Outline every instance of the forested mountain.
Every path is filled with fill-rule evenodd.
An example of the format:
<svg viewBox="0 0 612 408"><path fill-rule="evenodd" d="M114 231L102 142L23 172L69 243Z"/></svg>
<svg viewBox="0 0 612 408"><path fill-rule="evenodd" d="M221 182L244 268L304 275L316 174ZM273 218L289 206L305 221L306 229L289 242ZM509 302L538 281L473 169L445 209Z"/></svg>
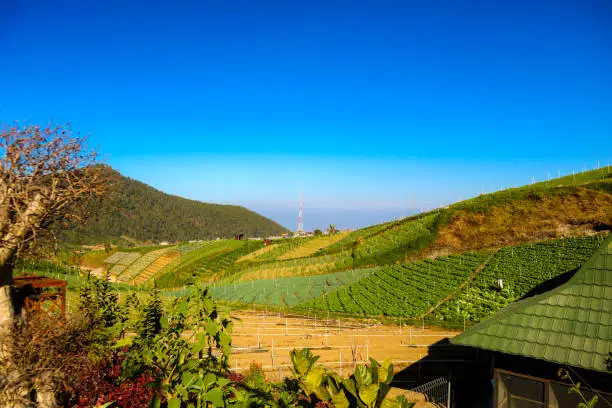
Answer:
<svg viewBox="0 0 612 408"><path fill-rule="evenodd" d="M60 240L71 244L98 243L109 240L116 241L123 237L143 242L150 241L181 241L201 239L228 238L242 232L246 237L263 237L279 234L288 231L284 227L269 219L240 206L205 203L167 194L136 180L125 177L115 170L110 170L111 189L107 197L100 202L88 206L88 220L82 225L76 225L55 232Z"/></svg>

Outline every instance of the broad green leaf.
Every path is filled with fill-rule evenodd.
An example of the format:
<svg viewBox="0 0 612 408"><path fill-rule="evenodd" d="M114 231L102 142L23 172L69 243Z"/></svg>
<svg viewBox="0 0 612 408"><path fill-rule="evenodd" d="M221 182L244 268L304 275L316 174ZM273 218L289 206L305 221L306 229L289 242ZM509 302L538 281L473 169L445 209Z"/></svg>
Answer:
<svg viewBox="0 0 612 408"><path fill-rule="evenodd" d="M372 407L374 402L375 402L377 397L379 388L378 384L371 384L364 387L359 388L359 397L368 407Z"/></svg>
<svg viewBox="0 0 612 408"><path fill-rule="evenodd" d="M168 408L180 408L181 406L181 400L178 398L172 398L168 400Z"/></svg>
<svg viewBox="0 0 612 408"><path fill-rule="evenodd" d="M204 397L205 400L210 402L216 407L224 407L223 392L219 389L212 389L205 394Z"/></svg>
<svg viewBox="0 0 612 408"><path fill-rule="evenodd" d="M332 396L331 402L335 408L349 408L350 404L344 392L340 391Z"/></svg>
<svg viewBox="0 0 612 408"><path fill-rule="evenodd" d="M316 367L311 369L305 378L305 382L309 390L313 390L321 385L325 371L322 367Z"/></svg>
<svg viewBox="0 0 612 408"><path fill-rule="evenodd" d="M214 321L208 321L205 326L206 333L210 336L213 337L218 333L219 329L219 325Z"/></svg>
<svg viewBox="0 0 612 408"><path fill-rule="evenodd" d="M346 390L350 392L355 398L358 398L357 392L357 388L355 382L352 378L348 378L350 379L343 379L342 383Z"/></svg>
<svg viewBox="0 0 612 408"><path fill-rule="evenodd" d="M331 399L331 395L324 385L322 385L314 389L314 393L318 399L322 400L323 401L327 401Z"/></svg>
<svg viewBox="0 0 612 408"><path fill-rule="evenodd" d="M356 381L356 385L357 389L360 389L371 384L372 384L372 376L370 371L367 366L361 365L357 365L354 375Z"/></svg>

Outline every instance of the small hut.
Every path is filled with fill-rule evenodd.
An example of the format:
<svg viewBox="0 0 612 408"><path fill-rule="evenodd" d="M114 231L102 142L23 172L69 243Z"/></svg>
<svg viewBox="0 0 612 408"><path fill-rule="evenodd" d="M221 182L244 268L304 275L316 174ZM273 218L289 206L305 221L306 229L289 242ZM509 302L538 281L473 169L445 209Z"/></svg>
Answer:
<svg viewBox="0 0 612 408"><path fill-rule="evenodd" d="M575 275L564 284L550 291L517 302L506 308L451 340L453 344L477 348L490 358L491 375L494 385L493 406L497 408L516 407L541 407L545 408L574 407L580 402L577 395L568 393L568 382L558 377L558 368L565 368L574 380L582 383L581 389L586 398L598 395L602 407L612 403L612 372L608 370L612 348L612 235L609 235L591 258Z"/></svg>

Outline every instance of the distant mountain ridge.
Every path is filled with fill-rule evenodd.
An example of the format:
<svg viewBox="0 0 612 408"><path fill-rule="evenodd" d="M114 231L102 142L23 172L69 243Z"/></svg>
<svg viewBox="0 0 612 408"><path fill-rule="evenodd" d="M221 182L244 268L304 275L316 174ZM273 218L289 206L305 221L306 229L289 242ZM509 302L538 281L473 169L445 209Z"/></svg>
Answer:
<svg viewBox="0 0 612 408"><path fill-rule="evenodd" d="M99 243L105 241L117 241L123 236L143 242L176 241L222 238L229 238L239 233L249 237L263 237L279 234L288 231L285 227L257 213L240 206L207 203L167 194L139 181L124 176L115 170L109 169L112 186L108 196L100 202L90 204L88 208L89 217L84 225L76 225L55 232L61 241L74 244L89 243Z"/></svg>

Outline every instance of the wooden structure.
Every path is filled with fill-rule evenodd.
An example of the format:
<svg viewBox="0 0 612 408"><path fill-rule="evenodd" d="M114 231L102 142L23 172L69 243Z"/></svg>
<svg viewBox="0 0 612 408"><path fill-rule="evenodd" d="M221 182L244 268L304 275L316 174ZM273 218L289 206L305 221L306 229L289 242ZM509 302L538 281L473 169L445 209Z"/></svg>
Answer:
<svg viewBox="0 0 612 408"><path fill-rule="evenodd" d="M59 312L64 319L66 316L66 291L67 281L34 275L28 276L19 276L13 278L13 285L19 293L19 298L23 301L22 306L26 311L28 318L45 317L53 318L54 312Z"/></svg>
<svg viewBox="0 0 612 408"><path fill-rule="evenodd" d="M235 233L235 238L233 239L238 240L243 240L245 235L242 233L237 233L236 235Z"/></svg>

